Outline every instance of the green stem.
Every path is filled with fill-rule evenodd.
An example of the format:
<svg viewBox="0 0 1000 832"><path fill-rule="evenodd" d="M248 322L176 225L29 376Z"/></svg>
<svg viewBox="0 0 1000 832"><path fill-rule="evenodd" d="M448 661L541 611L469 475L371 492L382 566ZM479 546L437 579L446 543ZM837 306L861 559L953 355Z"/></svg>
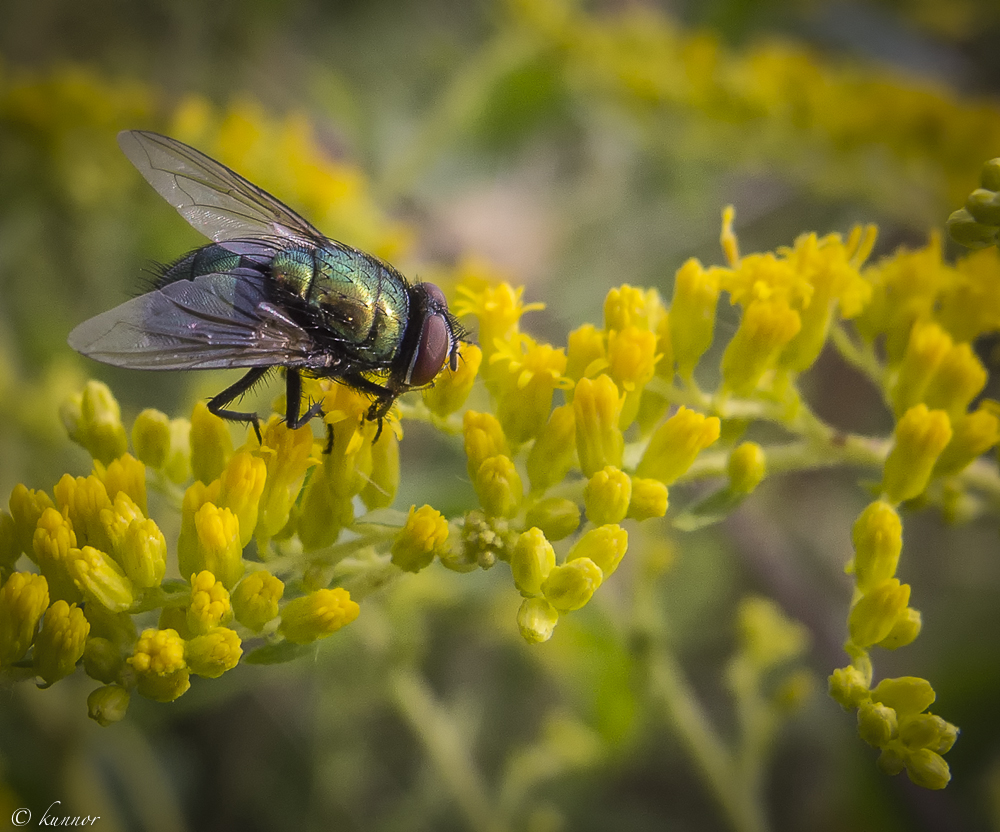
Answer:
<svg viewBox="0 0 1000 832"><path fill-rule="evenodd" d="M392 673L390 679L391 691L398 708L420 740L466 819L470 828L479 832L507 832L508 828L491 805L486 790L467 744L457 724L435 698L429 687L417 673L407 668L400 668Z"/></svg>

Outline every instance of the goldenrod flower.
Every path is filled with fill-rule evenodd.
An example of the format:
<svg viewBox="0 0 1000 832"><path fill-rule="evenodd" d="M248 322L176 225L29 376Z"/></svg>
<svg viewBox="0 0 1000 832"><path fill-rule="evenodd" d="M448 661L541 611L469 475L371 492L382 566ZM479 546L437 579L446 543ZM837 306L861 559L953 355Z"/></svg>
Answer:
<svg viewBox="0 0 1000 832"><path fill-rule="evenodd" d="M108 497L112 499L121 491L129 495L144 514L147 514L147 500L145 466L134 457L126 453L105 466L100 462L95 460L94 466L95 474L104 485Z"/></svg>
<svg viewBox="0 0 1000 832"><path fill-rule="evenodd" d="M220 484L217 504L230 510L239 519L239 539L241 548L246 546L252 538L257 522L261 499L267 476L267 467L264 461L244 449L233 454L223 470L219 479ZM227 580L227 585L233 585Z"/></svg>
<svg viewBox="0 0 1000 832"><path fill-rule="evenodd" d="M83 610L62 600L57 600L47 610L40 630L34 641L33 659L35 671L46 683L51 684L72 673L77 663L83 655L90 625L85 616Z"/></svg>
<svg viewBox="0 0 1000 832"><path fill-rule="evenodd" d="M111 640L105 637L91 635L86 641L83 653L83 663L86 674L93 679L106 683L111 683L118 680L125 663L125 659L119 647Z"/></svg>
<svg viewBox="0 0 1000 832"><path fill-rule="evenodd" d="M458 365L454 371L448 365L435 380L432 386L424 390L422 394L424 402L432 413L443 418L459 410L466 401L478 374L483 360L483 353L478 345L470 343L462 343Z"/></svg>
<svg viewBox="0 0 1000 832"><path fill-rule="evenodd" d="M291 430L284 421L273 416L262 429L263 444L254 454L265 462L262 490L259 495L257 520L254 532L260 546L281 531L288 521L292 507L300 491L307 471L316 461L312 458L313 436L310 430ZM251 488L251 500L257 485L256 481Z"/></svg>
<svg viewBox="0 0 1000 832"><path fill-rule="evenodd" d="M563 405L553 409L544 427L535 441L527 457L526 467L533 492L540 492L563 480L576 461L576 425L573 405Z"/></svg>
<svg viewBox="0 0 1000 832"><path fill-rule="evenodd" d="M952 433L948 415L942 410L928 410L926 405L920 404L908 409L896 425L895 442L885 462L882 484L883 492L888 500L894 504L916 497L925 490L938 457L950 441Z"/></svg>
<svg viewBox="0 0 1000 832"><path fill-rule="evenodd" d="M657 517L663 517L666 513L668 506L668 487L657 479L640 477L631 477L632 492L626 517L639 521Z"/></svg>
<svg viewBox="0 0 1000 832"><path fill-rule="evenodd" d="M498 419L490 413L482 413L469 410L463 416L464 447L467 458L467 468L470 478L474 479L479 468L486 459L498 455L509 455L509 449L503 429Z"/></svg>
<svg viewBox="0 0 1000 832"><path fill-rule="evenodd" d="M675 275L674 290L670 306L671 325L670 334L673 356L676 361L678 374L686 381L690 381L698 361L712 343L719 292L719 269L706 269L694 258L685 262Z"/></svg>
<svg viewBox="0 0 1000 832"><path fill-rule="evenodd" d="M124 612L132 606L135 596L133 584L123 570L109 555L91 546L85 546L80 549L73 549L66 564L68 573L87 601L101 605L110 612Z"/></svg>
<svg viewBox="0 0 1000 832"><path fill-rule="evenodd" d="M911 407L923 401L929 381L953 345L952 337L936 322L919 322L912 327L902 360L898 368L895 382L892 386L892 403L895 414L899 417Z"/></svg>
<svg viewBox="0 0 1000 832"><path fill-rule="evenodd" d="M541 529L534 527L522 533L518 538L510 558L510 564L515 585L522 595L527 598L540 596L542 583L555 566L555 552Z"/></svg>
<svg viewBox="0 0 1000 832"><path fill-rule="evenodd" d="M896 736L898 730L897 717L895 710L879 702L867 701L858 708L858 728L859 734L863 740L873 747L880 748L885 745Z"/></svg>
<svg viewBox="0 0 1000 832"><path fill-rule="evenodd" d="M923 400L929 408L943 409L953 418L957 418L964 413L972 401L986 385L988 374L968 342L953 345L945 354L928 382Z"/></svg>
<svg viewBox="0 0 1000 832"><path fill-rule="evenodd" d="M539 343L526 336L521 336L508 344L500 345L490 360L490 371L493 381L492 391L497 400L497 415L506 437L515 445L535 437L545 424L551 409L554 390L571 386L571 382L563 376L566 366L566 353L545 343Z"/></svg>
<svg viewBox="0 0 1000 832"><path fill-rule="evenodd" d="M281 611L281 622L278 629L279 633L289 641L296 644L306 644L329 636L341 628L356 619L360 611L358 604L351 599L347 590L338 587L333 589L321 589L287 603Z"/></svg>
<svg viewBox="0 0 1000 832"><path fill-rule="evenodd" d="M939 754L947 753L953 746L958 736L958 729L939 716L925 712L906 716L899 722L899 738L904 745L910 748L928 748Z"/></svg>
<svg viewBox="0 0 1000 832"><path fill-rule="evenodd" d="M607 372L615 382L617 387L624 392L624 400L619 424L623 429L633 422L638 414L643 389L653 376L657 362L662 357L657 354L657 339L655 333L635 326L630 326L622 330L614 330L609 333L607 346L608 364Z"/></svg>
<svg viewBox="0 0 1000 832"><path fill-rule="evenodd" d="M267 623L277 617L279 609L278 604L283 595L284 585L280 579L263 569L259 569L248 574L241 580L231 594L231 603L235 617L241 624L256 632L262 630Z"/></svg>
<svg viewBox="0 0 1000 832"><path fill-rule="evenodd" d="M505 282L495 285L480 284L474 287L473 281L466 281L458 286L458 301L455 305L455 314L462 316L470 314L475 315L478 321L479 343L487 362L499 345L509 342L517 331L521 316L526 312L544 308L542 303L523 304L523 287L514 288Z"/></svg>
<svg viewBox="0 0 1000 832"><path fill-rule="evenodd" d="M31 644L39 622L49 603L49 595L47 583L44 577L25 572L14 572L0 588L0 667L14 663L23 658Z"/></svg>
<svg viewBox="0 0 1000 832"><path fill-rule="evenodd" d="M98 461L108 464L127 450L127 438L118 404L107 385L97 381L89 381L81 393L75 394L66 402L61 410L61 416L71 439L81 445Z"/></svg>
<svg viewBox="0 0 1000 832"><path fill-rule="evenodd" d="M106 727L120 721L125 717L130 700L130 692L120 685L110 684L98 688L91 692L87 698L88 716L102 726Z"/></svg>
<svg viewBox="0 0 1000 832"><path fill-rule="evenodd" d="M682 406L678 411L661 425L653 435L635 471L641 477L652 477L670 486L690 468L698 454L717 440L720 434L721 424L717 417L711 417Z"/></svg>
<svg viewBox="0 0 1000 832"><path fill-rule="evenodd" d="M503 454L490 457L483 461L476 472L473 483L481 505L488 516L511 517L517 513L523 494L523 486L519 475L511 459Z"/></svg>
<svg viewBox="0 0 1000 832"><path fill-rule="evenodd" d="M33 542L37 524L45 509L55 506L52 500L45 491L29 489L19 482L13 489L9 501L9 507L14 523L15 534L19 551L30 555L33 551Z"/></svg>
<svg viewBox="0 0 1000 832"><path fill-rule="evenodd" d="M606 373L593 380L584 377L577 384L572 401L576 438L576 447L581 469L584 475L589 477L609 464L621 468L624 440L619 424L623 401L613 380Z"/></svg>
<svg viewBox="0 0 1000 832"><path fill-rule="evenodd" d="M211 413L204 402L200 401L194 405L190 422L191 465L195 479L207 484L218 478L221 474L233 452L232 440L228 423L221 418Z"/></svg>
<svg viewBox="0 0 1000 832"><path fill-rule="evenodd" d="M625 284L609 290L605 298L603 309L604 327L606 331L616 330L621 331L633 326L638 328L655 332L667 311L656 288L645 289Z"/></svg>
<svg viewBox="0 0 1000 832"><path fill-rule="evenodd" d="M360 493L360 497L369 510L391 506L397 493L400 481L399 441L394 431L385 430L376 442L371 444L371 469L368 479Z"/></svg>
<svg viewBox="0 0 1000 832"><path fill-rule="evenodd" d="M581 517L580 509L574 501L566 498L554 497L549 497L532 504L528 509L525 516L525 525L538 527L549 540L560 540L572 534L579 528Z"/></svg>
<svg viewBox="0 0 1000 832"><path fill-rule="evenodd" d="M615 524L623 520L627 514L632 492L632 481L626 473L612 466L607 466L589 478L584 488L584 502L588 519L596 526Z"/></svg>
<svg viewBox="0 0 1000 832"><path fill-rule="evenodd" d="M544 597L555 609L564 612L580 609L588 602L603 580L602 570L593 561L586 557L578 557L565 563L552 568L542 583L541 590Z"/></svg>
<svg viewBox="0 0 1000 832"><path fill-rule="evenodd" d="M174 629L150 629L143 630L132 656L126 660L136 674L137 690L144 697L162 702L174 701L190 688L189 672L184 657L184 642Z"/></svg>
<svg viewBox="0 0 1000 832"><path fill-rule="evenodd" d="M196 635L203 634L229 621L233 617L229 593L224 585L208 569L191 576L191 599L186 614L186 621L189 632Z"/></svg>
<svg viewBox="0 0 1000 832"><path fill-rule="evenodd" d="M755 442L743 442L731 452L727 461L727 472L732 490L738 494L751 494L766 474L766 458L763 448Z"/></svg>
<svg viewBox="0 0 1000 832"><path fill-rule="evenodd" d="M392 543L392 562L404 571L417 572L429 565L436 556L446 556L450 547L448 542L449 534L448 522L442 514L427 504L417 509L414 505L410 508L405 525Z"/></svg>
<svg viewBox="0 0 1000 832"><path fill-rule="evenodd" d="M870 697L869 681L861 671L852 665L843 668L839 668L834 671L829 678L828 694L846 710L857 708Z"/></svg>
<svg viewBox="0 0 1000 832"><path fill-rule="evenodd" d="M214 627L184 643L184 658L190 672L205 678L218 678L225 672L236 667L242 654L241 642L237 632L225 627Z"/></svg>
<svg viewBox="0 0 1000 832"><path fill-rule="evenodd" d="M801 329L801 319L798 312L790 307L783 298L755 299L745 308L737 331L724 352L721 365L725 388L739 395L748 395L759 384L765 372L774 367L782 351Z"/></svg>
<svg viewBox="0 0 1000 832"><path fill-rule="evenodd" d="M48 583L51 596L72 602L82 600L82 594L73 582L68 569L68 563L76 555L77 539L69 520L55 508L49 507L44 510L38 520L32 543L33 560L37 563Z"/></svg>
<svg viewBox="0 0 1000 832"><path fill-rule="evenodd" d="M526 598L522 602L517 615L517 621L520 634L529 644L543 643L551 638L559 617L559 613L553 605L543 598Z"/></svg>
<svg viewBox="0 0 1000 832"><path fill-rule="evenodd" d="M211 573L226 587L234 586L244 573L239 519L230 509L218 507L212 503L205 503L194 513L194 524L196 536L196 543L190 557L183 557L179 547L179 566L182 574L190 576L205 570Z"/></svg>
<svg viewBox="0 0 1000 832"><path fill-rule="evenodd" d="M922 628L922 617L919 611L908 606L899 616L888 635L876 644L883 649L894 650L912 643L918 636Z"/></svg>
<svg viewBox="0 0 1000 832"><path fill-rule="evenodd" d="M873 588L859 599L849 613L848 624L851 641L856 647L865 648L881 641L889 635L900 616L904 614L908 604L910 595L910 585L900 584L898 579L892 578L884 581Z"/></svg>
<svg viewBox="0 0 1000 832"><path fill-rule="evenodd" d="M106 550L110 549L110 541L105 532L100 520L102 509L110 509L112 505L103 482L95 475L75 478L66 473L52 489L59 508L67 517L75 534L78 546L91 545Z"/></svg>
<svg viewBox="0 0 1000 832"><path fill-rule="evenodd" d="M567 556L567 562L584 559L598 566L604 578L609 577L617 568L627 549L628 543L628 536L626 531L616 524L608 524L588 531L573 545Z"/></svg>
<svg viewBox="0 0 1000 832"><path fill-rule="evenodd" d="M569 333L567 343L567 362L565 373L568 378L575 380L594 377L605 370L608 365L605 346L605 333L590 323L582 325Z"/></svg>
<svg viewBox="0 0 1000 832"><path fill-rule="evenodd" d="M933 476L945 476L959 473L977 458L995 446L1000 440L1000 408L985 402L976 411L964 414L952 421L953 434L951 440L938 457L932 473Z"/></svg>
<svg viewBox="0 0 1000 832"><path fill-rule="evenodd" d="M902 524L898 514L890 504L882 500L876 500L865 509L854 523L852 537L855 553L853 564L858 590L862 593L867 593L894 576L902 546Z"/></svg>
<svg viewBox="0 0 1000 832"><path fill-rule="evenodd" d="M893 708L900 717L904 716L922 713L935 701L936 695L930 683L925 679L907 676L883 679L871 692L872 699Z"/></svg>
<svg viewBox="0 0 1000 832"><path fill-rule="evenodd" d="M306 551L310 551L330 545L335 542L342 528L352 522L354 518L352 495L341 495L329 482L331 474L326 464L313 469L301 503L301 510L297 522L297 531Z"/></svg>
<svg viewBox="0 0 1000 832"><path fill-rule="evenodd" d="M147 407L139 413L133 424L131 434L133 448L139 460L153 469L162 469L167 461L171 443L171 429L169 416L158 410Z"/></svg>
<svg viewBox="0 0 1000 832"><path fill-rule="evenodd" d="M948 764L939 754L923 747L911 753L906 756L906 765L907 775L914 784L923 788L934 789L944 789L950 781L951 777Z"/></svg>

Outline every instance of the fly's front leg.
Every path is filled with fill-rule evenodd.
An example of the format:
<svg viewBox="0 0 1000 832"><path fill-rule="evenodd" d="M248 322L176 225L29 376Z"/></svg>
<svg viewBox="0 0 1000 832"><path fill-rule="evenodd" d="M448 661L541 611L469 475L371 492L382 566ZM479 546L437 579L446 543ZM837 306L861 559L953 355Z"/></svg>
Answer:
<svg viewBox="0 0 1000 832"><path fill-rule="evenodd" d="M240 380L212 398L207 405L209 411L215 415L228 420L252 424L259 443L262 441L258 415L254 412L241 412L226 409L226 405L243 395L259 381L272 368L268 367L250 369Z"/></svg>

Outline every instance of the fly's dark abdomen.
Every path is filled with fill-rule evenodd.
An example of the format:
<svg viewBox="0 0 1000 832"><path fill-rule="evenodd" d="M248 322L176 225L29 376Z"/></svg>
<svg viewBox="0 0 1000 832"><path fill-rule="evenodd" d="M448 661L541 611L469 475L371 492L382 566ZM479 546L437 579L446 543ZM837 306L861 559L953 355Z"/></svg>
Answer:
<svg viewBox="0 0 1000 832"><path fill-rule="evenodd" d="M180 280L191 280L208 274L244 274L250 276L265 277L276 252L275 246L263 241L253 240L235 240L222 244L213 244L202 247L186 255L166 268L160 280L160 286Z"/></svg>

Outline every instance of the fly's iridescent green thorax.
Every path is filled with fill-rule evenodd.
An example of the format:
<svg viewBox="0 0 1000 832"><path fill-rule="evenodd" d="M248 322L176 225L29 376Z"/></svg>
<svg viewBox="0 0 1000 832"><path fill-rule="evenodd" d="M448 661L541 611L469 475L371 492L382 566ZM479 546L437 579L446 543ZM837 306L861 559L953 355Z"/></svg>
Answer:
<svg viewBox="0 0 1000 832"><path fill-rule="evenodd" d="M297 428L322 411L316 403L300 416L301 373L338 380L370 395L374 400L367 418L381 422L398 395L430 383L445 365L456 368L462 331L450 313L442 292L432 284L409 284L395 268L375 257L328 238L272 196L193 148L155 133L128 130L118 136L122 149L147 180L191 225L214 241L167 266L154 290L80 324L69 336L69 343L80 352L105 363L139 369L189 369L250 368L243 378L209 401L209 410L225 418L251 422L259 433L257 414L232 411L225 408L274 367L286 368L288 423Z"/></svg>

